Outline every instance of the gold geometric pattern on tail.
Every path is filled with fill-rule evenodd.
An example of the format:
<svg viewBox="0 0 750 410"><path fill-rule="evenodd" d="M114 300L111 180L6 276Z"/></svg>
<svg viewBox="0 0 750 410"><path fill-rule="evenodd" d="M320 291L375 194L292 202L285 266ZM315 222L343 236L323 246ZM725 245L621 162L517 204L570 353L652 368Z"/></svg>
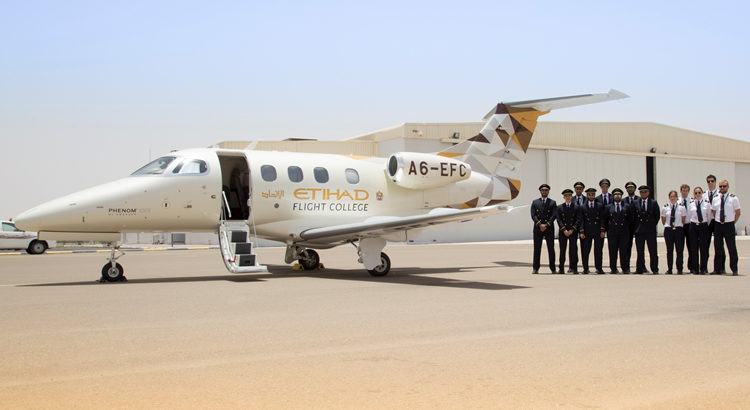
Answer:
<svg viewBox="0 0 750 410"><path fill-rule="evenodd" d="M460 205L460 207L479 207L507 201L516 197L520 190L520 180L509 177L515 176L518 167L525 157L533 135L539 117L549 112L525 107L515 107L500 103L495 108L488 116L488 120L479 134L437 154L439 155L458 159L469 164L474 172L478 172L490 177L490 181L477 199Z"/></svg>

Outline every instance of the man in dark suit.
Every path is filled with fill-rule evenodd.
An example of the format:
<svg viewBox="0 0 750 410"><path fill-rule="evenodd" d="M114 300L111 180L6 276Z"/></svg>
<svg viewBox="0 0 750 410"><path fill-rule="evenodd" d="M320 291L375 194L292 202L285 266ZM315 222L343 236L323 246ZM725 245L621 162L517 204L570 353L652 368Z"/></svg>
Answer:
<svg viewBox="0 0 750 410"><path fill-rule="evenodd" d="M612 191L613 198L613 202L609 205L605 207L605 223L608 240L608 245L611 274L619 273L617 266L618 254L620 261L620 265L624 274L630 274L630 260L627 253L628 249L628 243L630 239L630 224L632 219L632 207L622 201L622 189L616 188Z"/></svg>
<svg viewBox="0 0 750 410"><path fill-rule="evenodd" d="M555 273L554 225L555 216L557 207L556 202L548 197L550 188L546 183L539 186L541 197L533 201L530 209L531 217L534 223L533 234L534 251L533 260L533 274L537 274L540 267L540 261L542 241L546 241L550 268L552 273Z"/></svg>
<svg viewBox="0 0 750 410"><path fill-rule="evenodd" d="M596 272L603 275L602 262L602 251L597 252L599 242L602 241L605 235L605 230L603 218L603 205L595 200L596 192L596 188L589 188L586 190L587 196L587 200L583 206L579 208L579 218L580 236L582 243L583 274L589 274L589 256L593 245L595 250L594 255Z"/></svg>
<svg viewBox="0 0 750 410"><path fill-rule="evenodd" d="M602 213L606 212L606 208L613 202L612 195L609 191L611 184L609 179L604 178L599 181L599 185L601 190L601 194L596 197L596 201L602 204ZM604 249L606 238L602 238L602 240L594 243L596 247L595 252L602 254Z"/></svg>
<svg viewBox="0 0 750 410"><path fill-rule="evenodd" d="M578 274L578 252L577 248L578 228L578 206L572 202L572 197L573 191L569 188L561 192L564 198L564 203L558 206L556 219L559 227L558 238L560 249L560 256L558 268L558 273L563 275L566 257L566 249L569 249L569 266L568 273Z"/></svg>
<svg viewBox="0 0 750 410"><path fill-rule="evenodd" d="M629 262L632 257L632 252L635 234L637 226L637 218L635 218L635 212L636 202L639 198L635 192L637 187L635 183L630 181L625 184L627 195L623 197L622 201L631 208L631 219L629 225L629 238L627 244L626 258Z"/></svg>
<svg viewBox="0 0 750 410"><path fill-rule="evenodd" d="M655 199L650 198L650 187L643 185L639 187L641 199L635 202L636 206L635 215L637 222L635 241L636 242L637 258L636 274L642 274L647 272L645 262L645 246L647 245L649 253L649 260L652 274L658 274L659 270L656 239L657 233L657 226L660 220L661 213L658 203Z"/></svg>

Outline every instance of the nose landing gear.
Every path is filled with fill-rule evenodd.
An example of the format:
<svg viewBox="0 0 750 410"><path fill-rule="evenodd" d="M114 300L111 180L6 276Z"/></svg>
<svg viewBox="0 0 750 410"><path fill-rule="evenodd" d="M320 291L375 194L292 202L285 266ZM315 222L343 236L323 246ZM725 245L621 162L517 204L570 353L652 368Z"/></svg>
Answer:
<svg viewBox="0 0 750 410"><path fill-rule="evenodd" d="M127 280L124 275L124 269L121 264L116 262L117 259L125 255L125 253L119 250L120 245L116 243L109 243L108 246L110 249L110 255L108 258L108 262L103 265L101 272L101 277L99 280L100 283L111 282L119 282Z"/></svg>

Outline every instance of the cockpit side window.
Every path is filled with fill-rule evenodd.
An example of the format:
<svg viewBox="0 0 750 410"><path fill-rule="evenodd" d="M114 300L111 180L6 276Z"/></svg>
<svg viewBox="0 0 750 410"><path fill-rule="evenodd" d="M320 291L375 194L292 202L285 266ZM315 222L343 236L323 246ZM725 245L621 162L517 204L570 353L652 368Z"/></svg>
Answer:
<svg viewBox="0 0 750 410"><path fill-rule="evenodd" d="M195 160L188 160L176 166L172 172L173 174L186 175L196 175L203 174L207 173L208 167L205 161L201 160L193 159Z"/></svg>
<svg viewBox="0 0 750 410"><path fill-rule="evenodd" d="M177 158L173 156L164 156L166 157L161 157L151 162L132 173L131 175L155 175L162 174L169 165L171 163Z"/></svg>

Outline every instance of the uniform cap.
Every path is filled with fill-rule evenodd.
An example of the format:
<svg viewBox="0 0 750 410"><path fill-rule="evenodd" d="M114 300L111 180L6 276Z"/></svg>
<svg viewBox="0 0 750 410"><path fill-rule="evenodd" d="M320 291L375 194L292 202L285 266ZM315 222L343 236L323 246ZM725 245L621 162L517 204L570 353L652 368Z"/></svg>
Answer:
<svg viewBox="0 0 750 410"><path fill-rule="evenodd" d="M589 188L585 190L586 193L593 192L595 193L597 191L596 189L592 187L593 188Z"/></svg>
<svg viewBox="0 0 750 410"><path fill-rule="evenodd" d="M616 188L612 191L613 195L619 194L622 195L623 193L623 192L620 188Z"/></svg>
<svg viewBox="0 0 750 410"><path fill-rule="evenodd" d="M642 185L637 189L640 191L650 191L650 188L646 185Z"/></svg>
<svg viewBox="0 0 750 410"><path fill-rule="evenodd" d="M569 189L566 189L562 191L562 195L571 195L573 194L573 190Z"/></svg>
<svg viewBox="0 0 750 410"><path fill-rule="evenodd" d="M539 186L539 190L542 190L543 188L550 189L550 186L549 185L545 183L546 184L542 184Z"/></svg>
<svg viewBox="0 0 750 410"><path fill-rule="evenodd" d="M574 186L574 188L580 187L585 188L585 185L583 183L579 181L580 182L575 182L573 186Z"/></svg>
<svg viewBox="0 0 750 410"><path fill-rule="evenodd" d="M609 186L611 185L611 184L609 180L610 179L604 178L600 180L599 185L599 186L603 186L601 185L605 184Z"/></svg>
<svg viewBox="0 0 750 410"><path fill-rule="evenodd" d="M636 184L634 182L630 181L625 184L625 188L627 188L631 186L634 188L636 188Z"/></svg>

